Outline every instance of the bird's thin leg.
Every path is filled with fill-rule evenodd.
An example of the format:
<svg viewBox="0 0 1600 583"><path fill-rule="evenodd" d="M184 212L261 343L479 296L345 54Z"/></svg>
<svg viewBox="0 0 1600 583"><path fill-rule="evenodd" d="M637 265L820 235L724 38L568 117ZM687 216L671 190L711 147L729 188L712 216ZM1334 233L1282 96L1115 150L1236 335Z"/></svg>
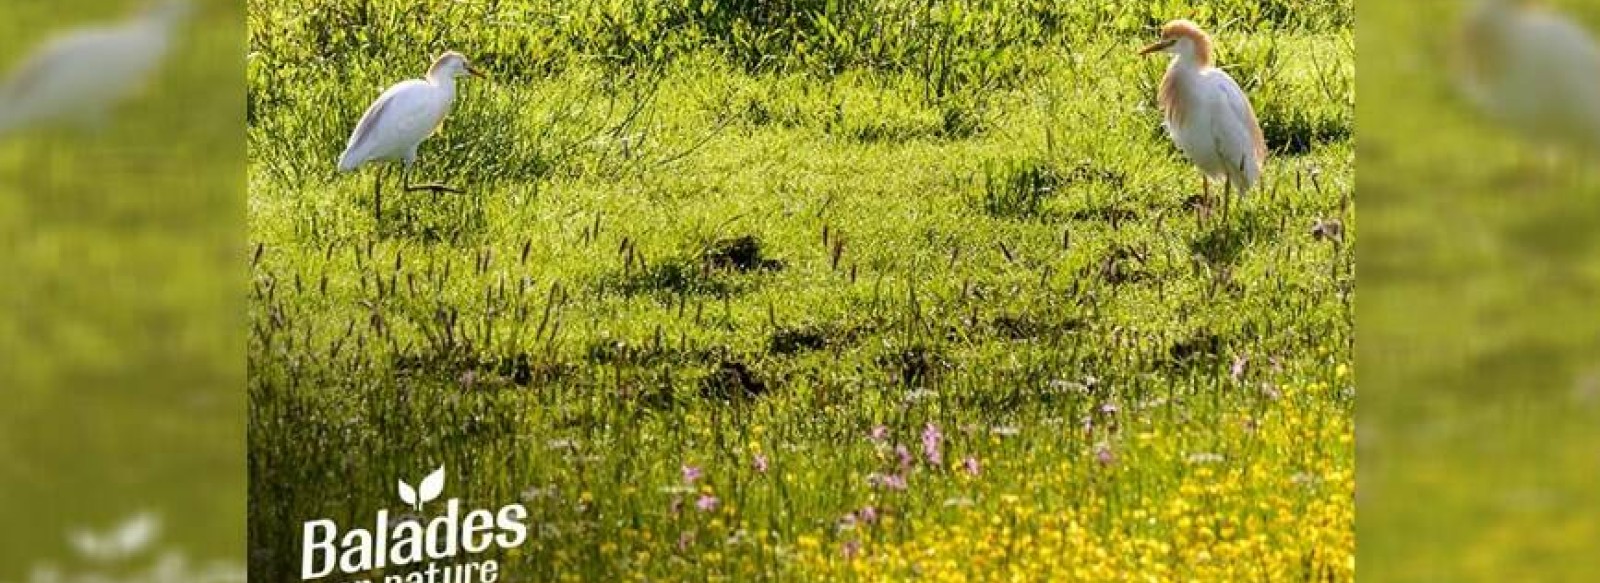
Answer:
<svg viewBox="0 0 1600 583"><path fill-rule="evenodd" d="M374 184L373 207L375 224L381 222L382 196L381 191L381 187L383 176L388 170L386 167L377 171L374 176Z"/></svg>
<svg viewBox="0 0 1600 583"><path fill-rule="evenodd" d="M465 190L438 183L424 183L422 184L414 184L405 186L408 192L422 191L441 192L446 192L454 194L464 194Z"/></svg>
<svg viewBox="0 0 1600 583"><path fill-rule="evenodd" d="M1212 202L1209 187L1209 178L1202 173L1202 194L1200 207L1198 210L1201 225L1204 225L1209 217Z"/></svg>
<svg viewBox="0 0 1600 583"><path fill-rule="evenodd" d="M1231 176L1225 178L1224 188L1221 194L1222 198L1222 219L1225 224L1229 220L1230 214L1231 198L1234 196L1233 191L1233 185Z"/></svg>
<svg viewBox="0 0 1600 583"><path fill-rule="evenodd" d="M441 183L430 183L412 184L408 177L405 182L405 190L408 192L425 191L430 191L436 194L440 192L446 192L456 194L463 194L464 190L446 185ZM407 166L407 176L409 176L409 166Z"/></svg>

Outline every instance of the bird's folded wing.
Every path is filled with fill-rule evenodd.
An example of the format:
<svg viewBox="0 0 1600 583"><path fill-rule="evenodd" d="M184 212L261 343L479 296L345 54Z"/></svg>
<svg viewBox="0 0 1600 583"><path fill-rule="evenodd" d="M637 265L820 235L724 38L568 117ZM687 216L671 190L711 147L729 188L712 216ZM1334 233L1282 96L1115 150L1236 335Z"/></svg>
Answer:
<svg viewBox="0 0 1600 583"><path fill-rule="evenodd" d="M365 147L380 132L385 135L398 136L416 135L429 129L435 124L425 93L430 88L424 81L412 80L395 85L383 93L366 111L351 136L346 151L353 151Z"/></svg>
<svg viewBox="0 0 1600 583"><path fill-rule="evenodd" d="M91 45L105 35L102 31L95 30L75 35L58 37L44 45L41 49L26 58L0 87L0 98L9 103L13 103L27 98L39 87L41 82L50 71L81 64L72 63L74 55L85 53L82 49Z"/></svg>
<svg viewBox="0 0 1600 583"><path fill-rule="evenodd" d="M1232 144L1250 143L1249 151L1226 152L1230 160L1244 160L1258 165L1266 159L1267 151L1263 134L1253 108L1246 95L1233 78L1223 71L1215 70L1212 85L1225 109L1227 115L1221 116L1223 122L1219 124L1219 131L1228 132L1226 142Z"/></svg>

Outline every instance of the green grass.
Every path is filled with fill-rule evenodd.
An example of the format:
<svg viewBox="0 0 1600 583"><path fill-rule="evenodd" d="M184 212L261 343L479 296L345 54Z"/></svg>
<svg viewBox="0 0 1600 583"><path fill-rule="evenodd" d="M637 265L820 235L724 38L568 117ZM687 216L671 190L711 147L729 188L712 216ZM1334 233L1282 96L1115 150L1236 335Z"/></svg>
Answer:
<svg viewBox="0 0 1600 583"><path fill-rule="evenodd" d="M299 523L319 517L357 525L379 508L401 509L393 485L441 464L451 467L448 494L482 506L525 500L544 533L504 559L511 580L654 578L814 579L844 565L839 546L859 536L869 557L972 522L1018 494L1042 516L1111 507L1091 528L1098 537L1188 541L1179 526L1120 524L1120 513L1173 501L1196 474L1195 454L1223 455L1219 471L1246 493L1217 501L1290 557L1270 573L1311 579L1343 572L1354 543L1315 539L1274 521L1350 495L1337 475L1352 470L1350 381L1335 368L1352 360L1353 10L1348 2L1163 4L1010 2L734 3L713 10L652 1L584 5L326 2L314 6L259 0L250 3L249 111L251 272L251 574L273 580L298 572ZM1222 225L1200 228L1189 205L1200 180L1162 135L1153 96L1164 62L1133 55L1161 20L1189 15L1217 29L1222 58L1255 98L1273 150L1264 185ZM371 214L372 170L338 176L332 165L361 110L388 83L420 75L431 53L452 48L476 58L495 81L466 80L453 117L423 148L418 176L466 187L467 195L388 194L381 222ZM870 488L866 477L894 466L865 435L880 423L915 452L928 423L946 435L944 465L917 464L905 493ZM681 465L700 466L723 508L713 514L671 511ZM896 517L870 533L839 529L838 517L871 503ZM1193 543L1159 559L1176 575L1206 576ZM1340 218L1348 228L1342 246L1310 236L1317 218ZM860 27L909 10L932 16L869 33ZM1327 488L1293 486L1300 472L1330 477ZM952 466L970 455L985 467L974 479ZM766 475L751 468L757 450L773 461Z"/></svg>
<svg viewBox="0 0 1600 583"><path fill-rule="evenodd" d="M223 560L238 567L243 544L245 465L240 457L245 441L242 352L245 348L244 275L238 261L246 237L242 177L246 170L238 117L244 94L235 56L243 47L242 8L230 2L200 1L190 27L176 39L175 54L136 98L113 112L106 125L91 130L41 129L0 137L0 263L7 283L0 287L0 445L0 514L16 526L0 537L0 581L23 581L45 565L53 565L63 578L117 578L146 573L157 560L151 552L110 565L80 556L68 539L71 532L106 532L138 512L153 512L165 524L154 544L196 563ZM48 39L71 29L123 21L130 12L124 2L80 0L52 4L12 3L0 9L0 31L8 40L0 50L0 77L9 77L22 60Z"/></svg>
<svg viewBox="0 0 1600 583"><path fill-rule="evenodd" d="M1489 123L1457 93L1448 73L1453 28L1438 25L1456 20L1461 6L1438 1L1427 11L1375 2L1363 7L1363 83L1361 165L1360 189L1369 203L1360 259L1364 290L1358 309L1361 334L1361 537L1363 578L1400 581L1586 580L1591 575L1582 565L1598 537L1593 462L1599 424L1593 400L1597 326L1592 307L1597 247L1595 197L1600 188L1592 156L1571 152L1547 161L1547 152L1512 132ZM1589 31L1600 30L1600 11L1592 2L1544 2Z"/></svg>

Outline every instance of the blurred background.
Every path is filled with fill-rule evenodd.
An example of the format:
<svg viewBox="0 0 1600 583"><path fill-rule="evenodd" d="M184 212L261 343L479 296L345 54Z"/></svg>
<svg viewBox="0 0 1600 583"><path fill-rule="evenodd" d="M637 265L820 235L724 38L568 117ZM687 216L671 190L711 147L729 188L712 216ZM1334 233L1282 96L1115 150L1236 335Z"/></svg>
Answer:
<svg viewBox="0 0 1600 583"><path fill-rule="evenodd" d="M1364 199L1357 308L1358 414L1358 542L1361 579L1377 581L1592 581L1593 551L1600 542L1600 493L1594 483L1600 460L1600 323L1595 317L1600 291L1600 181L1595 170L1600 139L1600 58L1593 39L1600 28L1600 4L1590 0L1444 0L1359 3L1358 193Z"/></svg>
<svg viewBox="0 0 1600 583"><path fill-rule="evenodd" d="M64 0L0 2L0 418L0 581L242 581L245 513L242 273L244 229L242 3L223 1Z"/></svg>

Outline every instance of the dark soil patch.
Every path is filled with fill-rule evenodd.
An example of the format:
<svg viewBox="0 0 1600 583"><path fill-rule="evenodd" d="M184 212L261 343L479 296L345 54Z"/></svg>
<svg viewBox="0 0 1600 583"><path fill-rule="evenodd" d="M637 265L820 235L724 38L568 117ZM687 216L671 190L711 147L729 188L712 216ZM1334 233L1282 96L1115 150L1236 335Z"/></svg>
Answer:
<svg viewBox="0 0 1600 583"><path fill-rule="evenodd" d="M733 401L757 398L767 393L768 385L745 364L738 361L721 361L714 372L701 382L701 393L703 397L728 401Z"/></svg>
<svg viewBox="0 0 1600 583"><path fill-rule="evenodd" d="M716 270L729 270L739 272L766 271L776 271L785 268L782 261L765 257L760 239L754 236L746 235L738 237L718 240L703 252L702 261L708 268Z"/></svg>
<svg viewBox="0 0 1600 583"><path fill-rule="evenodd" d="M876 363L895 374L903 386L922 386L932 381L951 368L952 364L946 356L936 348L919 344L900 350L892 350L878 357Z"/></svg>
<svg viewBox="0 0 1600 583"><path fill-rule="evenodd" d="M768 344L769 352L775 355L793 355L803 352L820 350L826 348L829 344L829 336L826 331L817 327L805 326L796 328L782 328L774 332L771 336Z"/></svg>

